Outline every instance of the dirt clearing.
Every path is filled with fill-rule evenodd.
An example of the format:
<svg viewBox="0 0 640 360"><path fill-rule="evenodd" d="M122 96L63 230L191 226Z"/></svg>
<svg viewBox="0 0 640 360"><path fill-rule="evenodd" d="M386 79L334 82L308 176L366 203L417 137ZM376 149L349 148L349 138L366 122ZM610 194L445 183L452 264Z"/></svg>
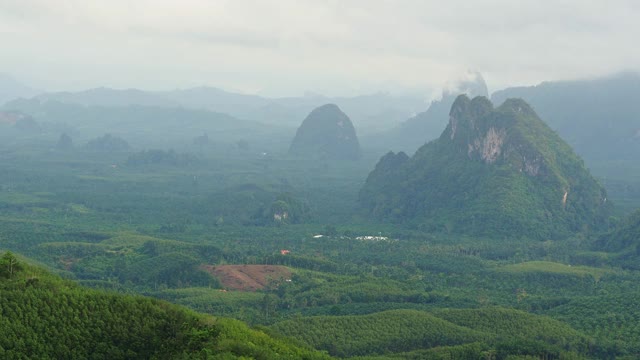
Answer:
<svg viewBox="0 0 640 360"><path fill-rule="evenodd" d="M202 268L220 280L223 287L230 289L242 291L254 291L263 289L267 285L280 283L291 279L291 272L286 266L270 265L221 265L217 266L207 265L203 265Z"/></svg>

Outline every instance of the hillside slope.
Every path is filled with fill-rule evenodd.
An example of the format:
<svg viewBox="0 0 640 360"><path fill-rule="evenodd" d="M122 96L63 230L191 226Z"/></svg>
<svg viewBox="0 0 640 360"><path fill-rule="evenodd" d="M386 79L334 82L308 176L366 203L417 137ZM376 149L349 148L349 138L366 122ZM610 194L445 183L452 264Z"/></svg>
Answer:
<svg viewBox="0 0 640 360"><path fill-rule="evenodd" d="M332 355L343 357L380 355L394 353L394 358L427 358L432 359L451 358L445 355L465 350L465 355L459 355L453 358L480 358L484 354L493 352L499 354L499 358L505 358L510 355L527 355L539 358L567 355L565 351L572 352L573 358L579 358L578 353L583 353L587 351L588 338L564 323L543 316L533 315L517 310L496 308L484 309L447 309L437 310L432 313L413 310L394 310L359 316L321 316L285 321L276 324L271 328L278 333L296 338L319 349L326 350Z"/></svg>
<svg viewBox="0 0 640 360"><path fill-rule="evenodd" d="M510 99L496 109L485 97L469 98L461 94L451 108L449 124L440 138L423 146L410 158L402 153L385 155L369 175L360 193L359 201L366 213L379 220L406 223L423 229L484 235L524 236L540 238L564 236L572 232L603 227L610 208L605 191L589 173L582 161L562 139L548 127L523 100Z"/></svg>
<svg viewBox="0 0 640 360"><path fill-rule="evenodd" d="M136 296L129 296L87 289L49 274L43 270L27 264L10 253L5 253L0 260L0 314L0 327L3 335L0 339L0 356L4 359L22 359L27 358L50 359L218 359L248 358L325 359L325 355L293 345L285 340L272 338L259 331L252 330L239 321L201 315L162 301Z"/></svg>
<svg viewBox="0 0 640 360"><path fill-rule="evenodd" d="M613 76L596 79L550 82L545 82L536 86L508 88L492 94L492 100L497 104L509 98L517 97L526 100L550 126L555 130L590 164L596 161L635 160L640 152L640 103L636 100L640 94L640 75L636 73L623 73Z"/></svg>
<svg viewBox="0 0 640 360"><path fill-rule="evenodd" d="M334 104L327 104L313 110L304 120L298 129L289 149L289 154L294 156L325 158L339 160L355 160L361 157L360 145L353 125L349 117L345 114Z"/></svg>

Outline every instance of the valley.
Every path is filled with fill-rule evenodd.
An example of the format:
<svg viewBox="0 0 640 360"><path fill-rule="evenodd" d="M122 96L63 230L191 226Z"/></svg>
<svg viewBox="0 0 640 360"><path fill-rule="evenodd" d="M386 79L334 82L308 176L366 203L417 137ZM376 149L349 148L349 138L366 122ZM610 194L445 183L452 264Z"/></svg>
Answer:
<svg viewBox="0 0 640 360"><path fill-rule="evenodd" d="M0 248L16 255L20 271L4 270L0 284L13 298L2 303L5 328L35 344L56 337L46 329L57 325L73 348L37 346L33 356L110 354L110 358L238 358L469 359L635 359L640 353L640 270L638 263L639 166L629 159L604 163L596 159L584 160L522 99L493 104L486 98L459 96L452 103L447 124L438 138L409 154L384 150L392 144L362 136L338 106L317 106L297 130L270 126L204 110L152 107L116 107L23 101L4 106L13 109L18 103L32 126L17 127L18 122L2 124L0 160ZM42 317L40 304L55 301L55 317L32 321L28 328L12 328L15 316ZM0 346L7 358L18 358L30 345L7 339ZM157 324L122 336L128 320ZM114 311L98 302L116 305L128 319L109 315ZM74 326L89 340L86 348L78 344ZM72 318L69 323L57 324L57 318ZM64 306L59 295L73 300ZM139 338L151 339L142 347Z"/></svg>

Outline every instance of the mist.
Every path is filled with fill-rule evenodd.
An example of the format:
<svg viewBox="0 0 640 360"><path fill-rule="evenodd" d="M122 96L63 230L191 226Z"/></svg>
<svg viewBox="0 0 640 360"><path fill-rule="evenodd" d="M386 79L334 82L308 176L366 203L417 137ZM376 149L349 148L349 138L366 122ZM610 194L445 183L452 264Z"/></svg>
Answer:
<svg viewBox="0 0 640 360"><path fill-rule="evenodd" d="M0 237L0 357L10 359L356 359L640 359L640 53L640 5L633 1L372 1L142 0L134 1L0 0Z"/></svg>
<svg viewBox="0 0 640 360"><path fill-rule="evenodd" d="M236 92L274 97L299 96L308 91L334 96L351 96L379 92L437 94L445 83L472 69L481 71L494 90L517 85L533 85L543 81L581 78L604 75L622 70L639 70L640 49L630 46L640 33L640 7L634 1L565 1L560 4L550 1L527 1L515 3L503 0L474 3L463 1L438 2L408 1L397 4L380 1L321 2L309 1L284 1L275 3L258 1L150 1L94 3L79 1L24 1L11 0L0 3L0 40L4 45L0 69L33 87L50 91L79 90L104 86L123 89L168 90L206 85Z"/></svg>

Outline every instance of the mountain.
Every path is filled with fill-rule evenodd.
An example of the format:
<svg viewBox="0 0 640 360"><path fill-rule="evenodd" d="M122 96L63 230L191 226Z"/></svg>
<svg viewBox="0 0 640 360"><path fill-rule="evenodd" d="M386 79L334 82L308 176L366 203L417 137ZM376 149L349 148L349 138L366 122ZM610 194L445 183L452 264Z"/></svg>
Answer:
<svg viewBox="0 0 640 360"><path fill-rule="evenodd" d="M329 97L316 94L307 94L303 97L294 97L274 99L274 106L278 106L282 109L292 109L298 113L307 114L313 109L324 104L331 103L335 104L346 113L348 113L353 123L365 133L371 134L390 129L425 107L426 103L423 96L412 95L396 96L386 93L378 93L349 97Z"/></svg>
<svg viewBox="0 0 640 360"><path fill-rule="evenodd" d="M589 163L597 161L636 160L640 150L640 90L640 74L628 72L597 79L569 81L545 82L536 86L508 88L494 93L491 99L497 104L508 98L515 97L521 98L528 102L545 121Z"/></svg>
<svg viewBox="0 0 640 360"><path fill-rule="evenodd" d="M89 106L116 107L126 107L134 105L156 107L180 107L180 103L169 99L159 93L149 92L136 89L114 89L102 87L75 92L61 92L45 93L35 97L41 102L53 101L68 104L75 104Z"/></svg>
<svg viewBox="0 0 640 360"><path fill-rule="evenodd" d="M19 98L26 98L31 97L37 95L40 91L29 87L19 82L13 78L5 74L0 74L0 106L6 102Z"/></svg>
<svg viewBox="0 0 640 360"><path fill-rule="evenodd" d="M409 153L413 153L426 142L435 139L443 130L447 124L448 113L458 94L443 93L441 100L434 100L426 111L421 112L401 123L397 126L385 133L377 136L371 142L385 145L390 149L396 149L396 151L403 151Z"/></svg>
<svg viewBox="0 0 640 360"><path fill-rule="evenodd" d="M427 142L438 137L447 125L448 114L450 109L458 95L465 94L470 97L481 96L488 96L488 91L486 83L480 73L472 73L469 78L460 82L451 89L447 89L443 91L441 99L432 101L428 109L415 115L388 131L373 137L370 142L385 145L390 149L412 153Z"/></svg>
<svg viewBox="0 0 640 360"><path fill-rule="evenodd" d="M469 98L462 95L457 97L450 111L449 123L439 138L423 146L411 158L403 153L385 155L369 175L359 195L359 202L368 215L379 220L404 223L423 229L482 235L520 236L543 238L564 236L573 232L604 227L610 207L604 190L585 168L582 161L563 140L546 125L525 101L517 99L509 99L496 109L486 97Z"/></svg>
<svg viewBox="0 0 640 360"><path fill-rule="evenodd" d="M638 262L640 255L640 210L636 210L611 232L603 235L597 240L594 250L618 253L612 257L612 265L619 266L630 269L640 270L640 266Z"/></svg>
<svg viewBox="0 0 640 360"><path fill-rule="evenodd" d="M83 105L76 103L68 103L39 97L27 100L23 99L11 101L3 106L4 112L0 112L0 124L4 113L18 113L30 115L41 124L46 124L48 128L63 129L79 143L107 133L127 137L133 147L169 147L181 144L193 143L193 138L206 133L212 142L231 143L243 139L255 145L260 141L276 141L285 143L293 131L288 128L281 128L250 121L241 120L226 114L203 110L188 109L180 107L130 105L124 106Z"/></svg>
<svg viewBox="0 0 640 360"><path fill-rule="evenodd" d="M73 140L70 136L63 132L60 136L58 141L56 145L56 149L60 151L68 151L73 150Z"/></svg>
<svg viewBox="0 0 640 360"><path fill-rule="evenodd" d="M23 114L24 113L13 111L0 111L0 126L11 126L16 129L21 131L35 133L39 132L41 130L39 125L31 116Z"/></svg>
<svg viewBox="0 0 640 360"><path fill-rule="evenodd" d="M356 134L355 129L348 116L344 113L334 104L326 104L315 109L306 117L298 129L289 149L289 155L308 157L317 157L341 160L355 160L361 157L360 146Z"/></svg>
<svg viewBox="0 0 640 360"><path fill-rule="evenodd" d="M637 210L632 214L614 231L610 234L603 237L603 246L605 250L612 251L621 251L633 247L633 251L640 250L640 210Z"/></svg>
<svg viewBox="0 0 640 360"><path fill-rule="evenodd" d="M0 314L0 327L3 335L0 339L0 356L4 359L221 359L251 358L328 359L327 355L295 345L283 338L275 339L260 331L253 330L239 321L195 313L184 308L154 299L87 289L48 273L40 268L29 265L21 259L6 251L0 258Z"/></svg>
<svg viewBox="0 0 640 360"><path fill-rule="evenodd" d="M39 95L38 99L42 101L55 101L67 104L76 104L90 106L125 106L182 107L190 109L205 110L228 114L236 118L283 126L296 126L300 119L313 109L325 103L335 103L349 113L355 123L363 125L364 129L371 132L389 129L424 107L425 102L422 96L394 96L384 93L378 93L353 97L330 97L314 94L296 97L271 98L247 94L235 93L212 87L201 87L165 91L146 91L135 89L122 89L98 88L75 92L52 92Z"/></svg>

